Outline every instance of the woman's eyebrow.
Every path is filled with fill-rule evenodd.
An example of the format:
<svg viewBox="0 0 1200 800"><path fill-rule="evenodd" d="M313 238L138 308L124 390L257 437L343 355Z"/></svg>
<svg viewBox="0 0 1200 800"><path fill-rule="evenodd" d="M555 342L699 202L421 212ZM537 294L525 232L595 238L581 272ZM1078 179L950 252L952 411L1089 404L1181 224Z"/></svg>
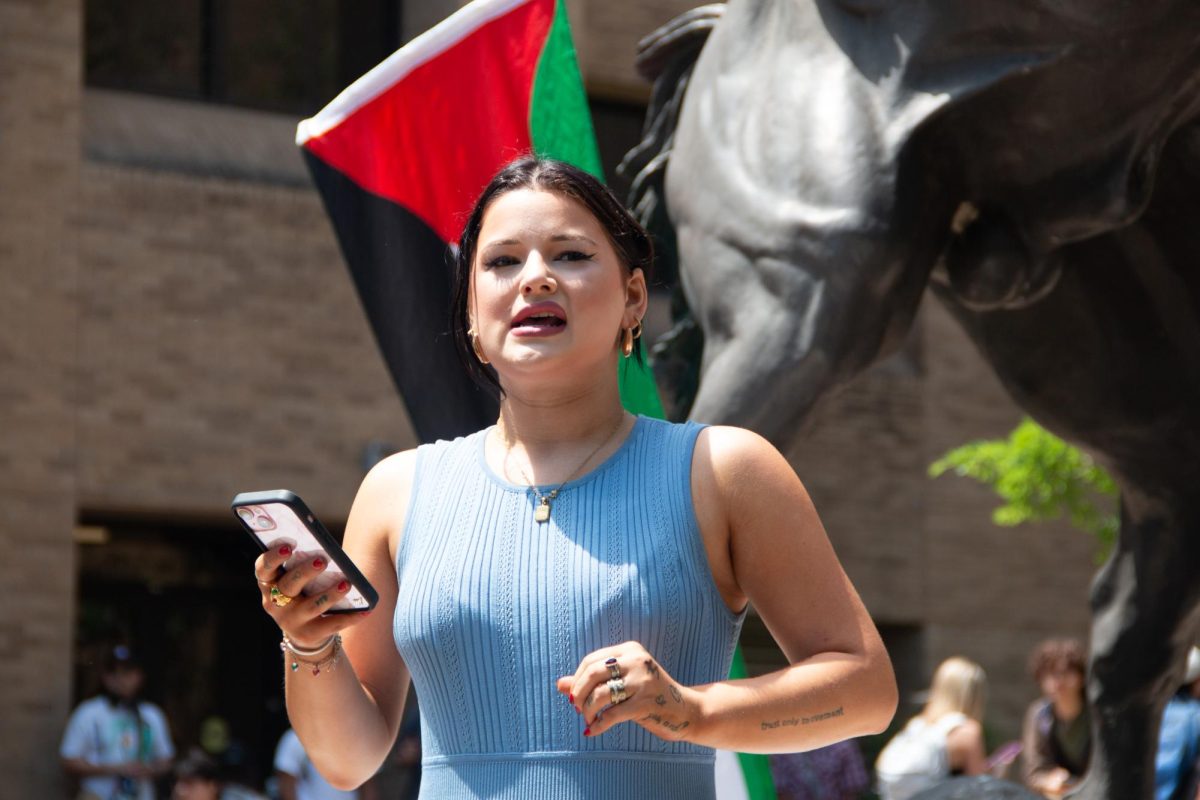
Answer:
<svg viewBox="0 0 1200 800"><path fill-rule="evenodd" d="M551 236L550 241L554 242L577 241L588 243L593 246L597 246L595 241L583 234L577 234L565 233ZM521 243L518 239L507 238L488 242L480 249L486 249L494 247L517 245Z"/></svg>
<svg viewBox="0 0 1200 800"><path fill-rule="evenodd" d="M590 238L582 234L558 234L551 237L550 240L555 242L572 241L581 241L596 247L596 243Z"/></svg>

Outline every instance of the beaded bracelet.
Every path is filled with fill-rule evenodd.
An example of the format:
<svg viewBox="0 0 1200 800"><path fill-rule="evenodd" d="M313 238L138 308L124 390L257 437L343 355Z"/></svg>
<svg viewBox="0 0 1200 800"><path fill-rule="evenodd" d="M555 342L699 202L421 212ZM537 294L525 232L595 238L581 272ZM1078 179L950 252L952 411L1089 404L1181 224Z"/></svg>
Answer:
<svg viewBox="0 0 1200 800"><path fill-rule="evenodd" d="M298 648L284 635L279 647L286 657L291 653L290 668L293 672L299 671L300 664L311 667L313 676L319 675L323 667L331 671L340 659L342 651L342 643L340 634L335 634L316 648L310 649ZM317 656L330 647L329 654L315 661L309 660Z"/></svg>

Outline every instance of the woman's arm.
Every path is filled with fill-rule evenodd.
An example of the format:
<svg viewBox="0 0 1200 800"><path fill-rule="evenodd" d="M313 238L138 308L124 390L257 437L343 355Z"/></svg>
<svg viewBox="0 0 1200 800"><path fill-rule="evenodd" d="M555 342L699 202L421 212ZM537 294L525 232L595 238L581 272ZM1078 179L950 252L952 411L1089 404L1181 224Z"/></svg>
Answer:
<svg viewBox="0 0 1200 800"><path fill-rule="evenodd" d="M712 427L700 434L693 462L693 493L702 530L728 531L728 568L718 556L715 572L731 575L733 587L752 603L791 665L761 677L694 687L699 712L688 739L706 745L745 752L781 752L807 750L847 738L884 731L895 713L898 695L890 661L874 625L836 557L815 510L798 477L780 453L757 434L738 428Z"/></svg>
<svg viewBox="0 0 1200 800"><path fill-rule="evenodd" d="M701 431L693 458L692 485L693 500L718 589L733 609L750 600L792 665L758 678L681 687L632 642L612 649L629 671L630 700L606 710L598 721L592 710L604 696L602 651L585 660L576 675L561 680L559 687L585 716L589 735L598 735L620 721L633 720L662 736L729 750L766 753L806 750L886 729L896 709L897 691L890 661L872 621L836 557L805 490L792 469L776 449L756 434L738 428L714 427Z"/></svg>
<svg viewBox="0 0 1200 800"><path fill-rule="evenodd" d="M273 606L264 591L264 607L297 647L314 648L334 632L343 631L344 655L342 662L315 675L308 668L284 669L288 715L311 761L330 783L341 790L357 787L374 775L392 747L399 726L409 675L393 643L391 625L398 590L394 559L407 509L415 461L415 450L387 458L373 469L363 481L348 518L343 548L380 595L378 605L368 614L319 616L322 598L299 598L302 583L320 571L311 564L287 573L279 582L284 593L298 598L282 608ZM256 569L258 576L271 575L283 556L272 551L261 557ZM293 584L283 585L295 573L302 573ZM288 653L285 665L293 660Z"/></svg>
<svg viewBox="0 0 1200 800"><path fill-rule="evenodd" d="M981 723L973 719L970 719L956 727L947 735L947 749L949 764L953 773L971 776L984 774L987 770L987 760Z"/></svg>

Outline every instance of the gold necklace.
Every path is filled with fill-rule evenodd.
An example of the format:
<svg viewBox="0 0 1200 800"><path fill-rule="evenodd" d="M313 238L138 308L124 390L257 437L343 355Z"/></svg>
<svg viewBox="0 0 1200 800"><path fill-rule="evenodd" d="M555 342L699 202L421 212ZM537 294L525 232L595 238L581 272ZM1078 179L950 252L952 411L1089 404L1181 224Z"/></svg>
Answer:
<svg viewBox="0 0 1200 800"><path fill-rule="evenodd" d="M538 504L534 512L534 520L539 523L545 523L550 519L551 503L567 483L574 479L595 455L608 444L623 425L625 418L625 414L623 410L615 426L611 429L598 446L590 452L587 456L565 480L546 494L542 494L522 468L518 466L518 471L522 478L537 498ZM507 481L509 458L511 454L512 444L506 437L506 453L501 467Z"/></svg>

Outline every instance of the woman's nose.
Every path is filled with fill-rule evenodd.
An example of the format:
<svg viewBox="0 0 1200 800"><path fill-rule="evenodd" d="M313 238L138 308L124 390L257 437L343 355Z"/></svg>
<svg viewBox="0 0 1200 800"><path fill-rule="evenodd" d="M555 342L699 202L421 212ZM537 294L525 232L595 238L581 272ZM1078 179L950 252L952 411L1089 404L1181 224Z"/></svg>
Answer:
<svg viewBox="0 0 1200 800"><path fill-rule="evenodd" d="M556 282L545 261L535 252L528 257L522 276L521 293L526 296L538 293L553 293L557 287Z"/></svg>

